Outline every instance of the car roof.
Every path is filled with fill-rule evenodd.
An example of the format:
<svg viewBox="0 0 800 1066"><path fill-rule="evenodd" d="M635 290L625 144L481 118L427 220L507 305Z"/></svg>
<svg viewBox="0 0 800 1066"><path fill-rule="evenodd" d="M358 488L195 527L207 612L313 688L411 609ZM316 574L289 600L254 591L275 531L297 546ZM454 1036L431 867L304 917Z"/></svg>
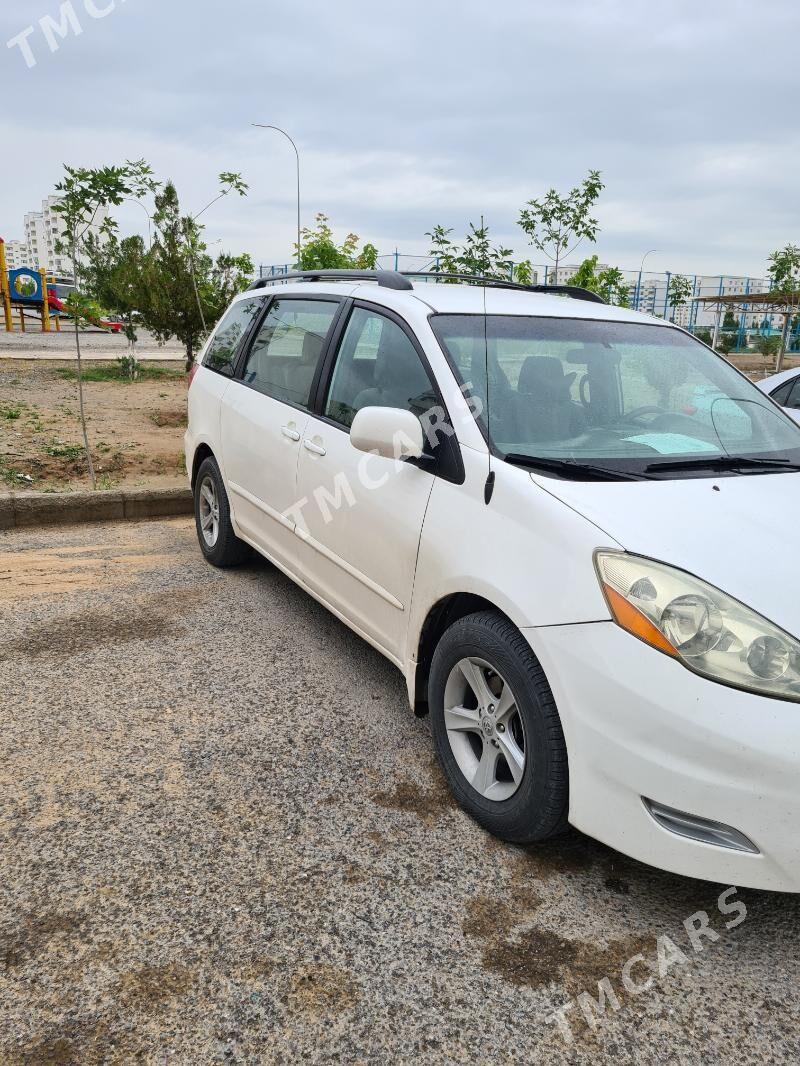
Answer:
<svg viewBox="0 0 800 1066"><path fill-rule="evenodd" d="M759 388L769 393L782 384L800 373L800 367L794 367L774 374L755 382Z"/></svg>
<svg viewBox="0 0 800 1066"><path fill-rule="evenodd" d="M497 287L487 287L471 284L440 284L412 279L413 289L404 291L384 288L373 282L296 281L270 284L240 294L236 299L250 299L273 294L347 297L364 299L397 310L405 304L428 307L431 312L445 314L485 314L576 318L666 325L675 328L672 324L652 316L616 306L564 296Z"/></svg>

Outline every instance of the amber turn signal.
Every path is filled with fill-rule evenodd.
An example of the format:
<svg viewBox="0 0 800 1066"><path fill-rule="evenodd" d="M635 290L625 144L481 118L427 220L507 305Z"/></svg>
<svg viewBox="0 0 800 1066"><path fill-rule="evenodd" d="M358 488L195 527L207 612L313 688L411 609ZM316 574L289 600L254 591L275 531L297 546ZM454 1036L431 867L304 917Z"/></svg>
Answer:
<svg viewBox="0 0 800 1066"><path fill-rule="evenodd" d="M604 582L603 587L606 598L614 620L624 629L643 641L672 657L678 657L677 651L655 625L626 599L608 584Z"/></svg>

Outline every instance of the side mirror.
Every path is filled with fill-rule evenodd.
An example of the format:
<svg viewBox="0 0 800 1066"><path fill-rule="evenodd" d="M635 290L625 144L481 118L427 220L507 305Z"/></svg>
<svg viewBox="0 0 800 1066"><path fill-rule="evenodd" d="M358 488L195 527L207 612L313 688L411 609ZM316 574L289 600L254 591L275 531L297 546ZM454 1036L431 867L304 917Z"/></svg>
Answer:
<svg viewBox="0 0 800 1066"><path fill-rule="evenodd" d="M411 412L404 409L372 406L363 408L355 415L350 432L350 440L354 447L361 451L375 453L389 459L419 458L423 456L424 443L422 426L418 418Z"/></svg>

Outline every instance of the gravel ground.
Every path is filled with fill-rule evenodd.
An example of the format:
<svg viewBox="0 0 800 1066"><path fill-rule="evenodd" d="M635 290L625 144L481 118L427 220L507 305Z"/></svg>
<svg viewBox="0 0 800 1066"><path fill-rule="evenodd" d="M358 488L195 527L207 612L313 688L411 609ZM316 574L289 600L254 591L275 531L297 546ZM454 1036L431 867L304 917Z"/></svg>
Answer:
<svg viewBox="0 0 800 1066"><path fill-rule="evenodd" d="M24 332L7 333L0 330L0 359L75 359L75 348L74 333L64 324L61 332L42 333L34 328ZM88 330L81 332L81 342L82 356L89 360L102 360L115 359L127 353L128 342L124 335ZM174 340L160 347L152 335L141 329L137 346L137 356L143 360L173 360L182 361L185 357L184 347Z"/></svg>
<svg viewBox="0 0 800 1066"><path fill-rule="evenodd" d="M452 804L432 759L428 723L411 716L398 672L265 562L223 574L202 562L190 520L0 533L0 861L0 1063L21 1063L528 1063L535 1062L794 1063L800 1056L798 898L743 891L747 919L728 931L716 901L725 888L651 871L573 832L547 848L520 849L494 842ZM593 1030L573 1006L571 1045L551 1019L553 1011L608 976L620 1002ZM622 989L624 962L642 953L631 977L644 982L659 939L670 970L637 996ZM694 952L682 922L703 909L719 939Z"/></svg>

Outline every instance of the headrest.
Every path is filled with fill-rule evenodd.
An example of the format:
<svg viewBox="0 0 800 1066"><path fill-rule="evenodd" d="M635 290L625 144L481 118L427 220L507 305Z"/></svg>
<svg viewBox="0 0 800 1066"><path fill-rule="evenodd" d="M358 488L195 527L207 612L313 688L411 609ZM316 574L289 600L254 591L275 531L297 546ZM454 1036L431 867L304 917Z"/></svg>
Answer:
<svg viewBox="0 0 800 1066"><path fill-rule="evenodd" d="M518 392L531 393L544 391L550 395L557 395L566 390L570 383L565 377L561 360L555 357L541 356L529 356L524 362L520 371L518 383Z"/></svg>
<svg viewBox="0 0 800 1066"><path fill-rule="evenodd" d="M384 388L402 384L408 377L408 350L410 343L405 335L397 326L387 321L383 325L377 355L375 369L375 385Z"/></svg>
<svg viewBox="0 0 800 1066"><path fill-rule="evenodd" d="M620 360L619 353L609 345L595 342L585 343L582 347L570 350L567 354L566 361L571 364L588 365L596 361L601 361L610 366L618 364Z"/></svg>
<svg viewBox="0 0 800 1066"><path fill-rule="evenodd" d="M304 364L316 364L322 351L324 338L319 335L312 332L306 332L303 340L302 355L301 359Z"/></svg>

